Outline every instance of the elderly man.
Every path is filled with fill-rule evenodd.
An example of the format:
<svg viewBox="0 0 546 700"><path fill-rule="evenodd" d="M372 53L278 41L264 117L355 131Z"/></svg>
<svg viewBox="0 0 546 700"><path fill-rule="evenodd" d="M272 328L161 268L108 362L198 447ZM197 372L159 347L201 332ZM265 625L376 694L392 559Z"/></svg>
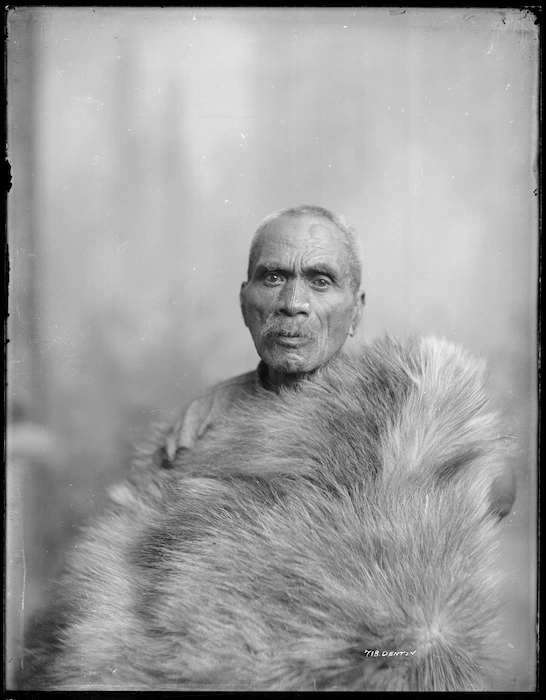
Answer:
<svg viewBox="0 0 546 700"><path fill-rule="evenodd" d="M264 220L255 233L250 250L247 281L243 282L240 293L240 302L244 320L251 334L261 361L256 370L233 378L216 386L204 396L195 400L189 407L181 424L167 441L167 453L170 458L178 447L190 447L208 431L233 403L253 394L259 386L275 390L280 386L298 382L325 364L341 351L348 337L355 333L364 303L364 294L360 292L361 268L354 235L336 215L326 209L315 206L302 206L274 213Z"/></svg>
<svg viewBox="0 0 546 700"><path fill-rule="evenodd" d="M359 358L333 363L313 381L305 379L337 355L359 322L363 305L358 258L351 235L333 214L319 208L302 207L271 216L259 227L251 247L247 281L240 288L242 313L262 360L257 371L223 383L190 405L175 444L184 447L170 472L149 468L110 491L112 503L78 541L49 611L28 634L29 646L20 687L54 690L78 687L114 689L345 690L477 689L485 685L495 629L496 574L489 555L496 538L486 511L490 486L504 464L496 424L486 409L481 365L452 345L435 339L406 343L386 339L367 348ZM280 387L300 382L302 390L273 393ZM405 659L384 659L385 655L405 654Z"/></svg>
<svg viewBox="0 0 546 700"><path fill-rule="evenodd" d="M259 226L251 243L247 279L241 286L240 301L243 316L261 360L256 370L233 378L215 386L206 394L191 403L184 417L165 438L163 449L163 467L170 467L178 449L190 448L209 431L234 403L251 396L261 387L275 391L281 386L300 382L341 352L348 338L354 334L360 320L365 298L361 290L361 267L355 238L351 230L331 211L317 206L300 206L271 214ZM491 492L491 509L502 518L509 513L515 499L516 486L514 472L509 469L496 479Z"/></svg>

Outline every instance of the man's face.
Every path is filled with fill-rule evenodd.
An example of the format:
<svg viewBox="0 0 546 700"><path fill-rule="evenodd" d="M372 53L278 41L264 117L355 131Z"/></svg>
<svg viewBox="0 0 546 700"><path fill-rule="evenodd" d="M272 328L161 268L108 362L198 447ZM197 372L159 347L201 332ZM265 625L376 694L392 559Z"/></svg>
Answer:
<svg viewBox="0 0 546 700"><path fill-rule="evenodd" d="M287 374L310 372L324 364L342 348L352 327L356 327L360 314L360 304L351 288L348 254L334 225L326 219L313 216L285 216L271 222L258 241L255 260L249 279L241 288L241 306L245 322L251 332L258 354L271 370Z"/></svg>

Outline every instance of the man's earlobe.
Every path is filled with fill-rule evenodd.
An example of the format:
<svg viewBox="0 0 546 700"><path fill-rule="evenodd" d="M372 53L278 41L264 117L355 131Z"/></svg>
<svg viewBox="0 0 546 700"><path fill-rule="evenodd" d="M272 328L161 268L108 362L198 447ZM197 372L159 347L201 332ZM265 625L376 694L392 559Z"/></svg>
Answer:
<svg viewBox="0 0 546 700"><path fill-rule="evenodd" d="M349 332L349 334L351 337L355 335L356 331L361 319L362 313L363 308L365 304L365 294L363 292L359 294L355 303L352 320Z"/></svg>
<svg viewBox="0 0 546 700"><path fill-rule="evenodd" d="M246 315L245 306L246 308L244 297L244 291L247 283L243 282L240 289L239 296L240 306L244 321L245 325L248 326Z"/></svg>

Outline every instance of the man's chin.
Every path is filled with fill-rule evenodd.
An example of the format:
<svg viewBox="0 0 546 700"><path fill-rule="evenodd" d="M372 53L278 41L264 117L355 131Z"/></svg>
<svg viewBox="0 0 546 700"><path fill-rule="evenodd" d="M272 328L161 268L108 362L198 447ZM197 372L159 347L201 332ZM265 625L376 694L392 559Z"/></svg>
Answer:
<svg viewBox="0 0 546 700"><path fill-rule="evenodd" d="M274 371L287 374L298 374L310 372L316 368L311 360L295 351L286 350L285 352L272 354L268 356L262 357L265 363Z"/></svg>

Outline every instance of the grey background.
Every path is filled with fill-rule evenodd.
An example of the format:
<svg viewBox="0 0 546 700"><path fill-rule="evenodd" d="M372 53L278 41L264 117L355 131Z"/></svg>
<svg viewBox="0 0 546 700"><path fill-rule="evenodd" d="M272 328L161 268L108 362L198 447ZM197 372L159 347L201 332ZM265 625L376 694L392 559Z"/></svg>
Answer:
<svg viewBox="0 0 546 700"><path fill-rule="evenodd" d="M518 501L501 530L501 563L506 576L503 592L506 613L497 687L506 690L534 689L536 553L536 321L538 253L537 176L538 92L538 27L524 10L351 8L262 9L20 8L8 13L8 149L13 183L8 197L9 303L7 471L7 657L8 685L17 664L22 627L43 599L73 527L99 506L106 485L122 477L133 448L154 422L171 421L193 398L213 383L253 368L258 360L238 307L238 289L245 276L249 239L262 218L273 210L305 203L331 207L356 228L363 251L367 305L356 343L369 342L385 332L444 335L489 359L491 396L517 440Z"/></svg>

